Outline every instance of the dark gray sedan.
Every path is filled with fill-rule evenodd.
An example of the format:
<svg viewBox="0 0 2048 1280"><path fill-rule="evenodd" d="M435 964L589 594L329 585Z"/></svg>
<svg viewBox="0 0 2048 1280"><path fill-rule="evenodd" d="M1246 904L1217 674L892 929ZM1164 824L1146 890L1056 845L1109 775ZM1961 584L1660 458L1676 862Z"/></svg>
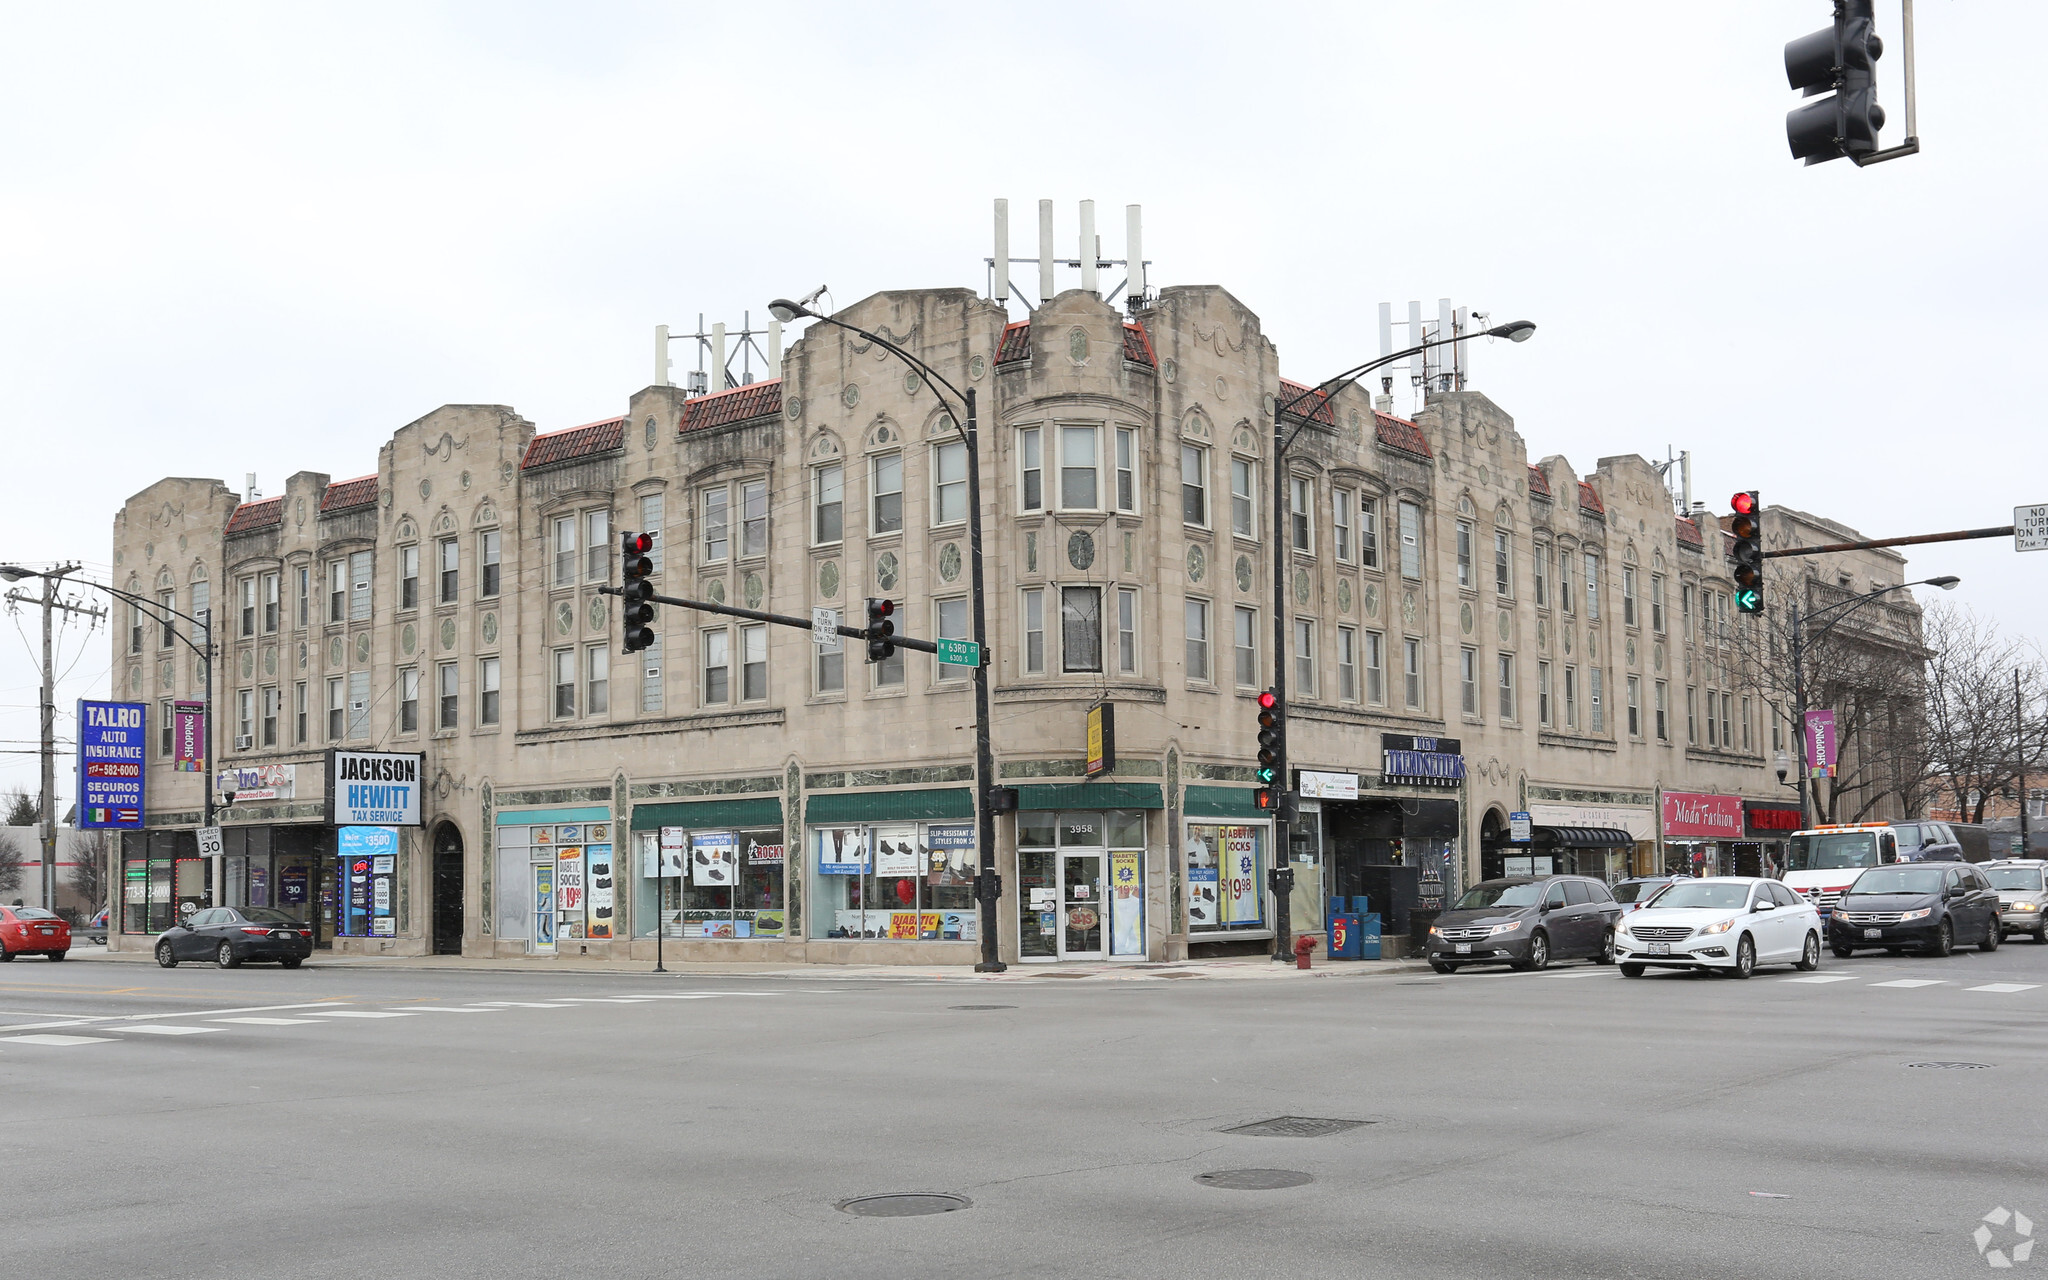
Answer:
<svg viewBox="0 0 2048 1280"><path fill-rule="evenodd" d="M171 968L184 960L211 960L221 968L234 968L249 960L275 961L285 968L297 968L311 952L311 928L278 908L254 907L217 907L198 910L185 922L163 932L155 947L155 958L162 967Z"/></svg>
<svg viewBox="0 0 2048 1280"><path fill-rule="evenodd" d="M1542 878L1506 878L1484 881L1467 890L1429 931L1425 952L1433 970L1449 974L1465 964L1504 963L1520 971L1546 968L1553 960L1583 957L1604 964L1613 961L1616 924L1624 912L1601 880L1580 876L1557 876Z"/></svg>

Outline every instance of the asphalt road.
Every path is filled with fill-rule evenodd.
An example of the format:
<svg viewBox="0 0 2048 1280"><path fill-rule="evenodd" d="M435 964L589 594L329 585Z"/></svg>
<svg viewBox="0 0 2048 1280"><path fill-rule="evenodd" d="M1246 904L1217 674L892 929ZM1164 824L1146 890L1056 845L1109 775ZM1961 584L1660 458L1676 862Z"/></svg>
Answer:
<svg viewBox="0 0 2048 1280"><path fill-rule="evenodd" d="M1747 982L1566 965L1547 973L1310 980L935 981L445 972L309 967L300 971L21 961L0 971L0 1123L10 1203L9 1272L25 1276L1007 1276L1730 1277L1961 1276L1989 1271L1971 1232L1999 1206L2048 1222L2048 947L2012 942L1994 956L1826 958L1818 978L1771 971ZM972 1206L936 1217L858 1218L834 1207L850 1197L899 1192L954 1192ZM1249 1137L1218 1130L1285 1114L1370 1121L1332 1137ZM1246 1167L1298 1171L1314 1180L1289 1190L1219 1190L1196 1176ZM1909 1068L1920 1061L1984 1062L1985 1070ZM2022 1243L2009 1220L1986 1247Z"/></svg>

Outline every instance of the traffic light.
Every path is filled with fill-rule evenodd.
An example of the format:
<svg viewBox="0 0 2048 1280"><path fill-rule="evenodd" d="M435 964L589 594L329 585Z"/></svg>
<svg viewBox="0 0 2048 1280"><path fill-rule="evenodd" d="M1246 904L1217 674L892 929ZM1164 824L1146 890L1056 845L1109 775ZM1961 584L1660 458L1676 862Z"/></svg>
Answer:
<svg viewBox="0 0 2048 1280"><path fill-rule="evenodd" d="M1282 784L1278 774L1283 765L1284 743L1284 729L1281 722L1282 710L1279 696L1275 690L1267 689L1257 695L1258 716L1257 759L1255 778L1260 785L1253 798L1259 809L1270 810L1276 808Z"/></svg>
<svg viewBox="0 0 2048 1280"><path fill-rule="evenodd" d="M1792 154L1809 165L1875 151L1886 114L1876 100L1875 65L1882 54L1882 43L1874 31L1873 0L1835 0L1833 25L1785 44L1784 59L1789 85L1810 97L1833 92L1831 96L1788 112L1785 129Z"/></svg>
<svg viewBox="0 0 2048 1280"><path fill-rule="evenodd" d="M653 535L628 531L621 533L621 564L622 584L620 593L623 604L621 616L624 652L631 653L649 649L656 641L651 625L655 615L654 607L650 600L654 589L648 578L654 570L649 553L653 546Z"/></svg>
<svg viewBox="0 0 2048 1280"><path fill-rule="evenodd" d="M892 639L895 629L891 620L894 610L893 600L885 598L867 598L865 632L867 644L867 661L871 663L884 662L894 655L896 647Z"/></svg>
<svg viewBox="0 0 2048 1280"><path fill-rule="evenodd" d="M1737 492L1731 499L1732 518L1728 528L1734 539L1731 557L1734 563L1733 577L1736 587L1734 598L1738 611L1757 615L1764 611L1763 590L1763 552L1761 526L1761 507L1757 491Z"/></svg>

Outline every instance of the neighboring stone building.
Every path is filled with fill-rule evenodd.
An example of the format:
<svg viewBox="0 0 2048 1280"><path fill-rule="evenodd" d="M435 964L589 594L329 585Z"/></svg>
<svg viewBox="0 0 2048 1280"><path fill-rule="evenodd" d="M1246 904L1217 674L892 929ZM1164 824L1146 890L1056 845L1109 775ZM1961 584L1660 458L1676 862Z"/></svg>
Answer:
<svg viewBox="0 0 2048 1280"><path fill-rule="evenodd" d="M662 606L655 650L622 656L608 584L620 529L655 531L658 591L802 616L827 607L855 626L865 595L895 598L907 635L968 636L965 452L933 390L881 349L822 324L789 348L778 379L693 398L664 385L632 394L623 416L545 435L502 406L446 406L397 431L362 480L295 474L280 497L244 504L216 481L168 479L133 497L115 519L114 558L136 592L223 610L218 762L242 770L217 884L194 858L198 779L153 760L146 837L128 840L123 946L139 947L188 900L283 907L347 950L654 957L657 920L671 957L965 964L974 958L973 703L969 673L912 652L869 666L857 646L823 653L807 632ZM1391 917L1433 907L1482 874L1571 869L1613 877L1673 865L1726 869L1757 860L1787 804L1772 772L1766 709L1732 674L1727 567L1718 531L1676 517L1656 470L1630 455L1580 475L1557 456L1532 462L1511 419L1479 392L1434 394L1411 422L1353 389L1313 406L1288 460L1291 758L1305 777L1293 919L1318 924L1326 897L1372 894ZM1271 683L1271 412L1285 385L1258 318L1220 287L1167 288L1130 317L1081 290L1044 301L1023 325L966 289L883 292L839 314L916 352L980 398L994 734L999 780L1021 799L998 823L1003 957L1175 958L1271 937L1270 822L1251 801L1256 692ZM424 826L404 832L383 907L368 909L321 802L329 747L424 753ZM194 662L143 618L116 643L116 686L159 709L199 691ZM1114 773L1085 778L1084 714L1105 699L1117 708ZM1527 811L1534 841L1510 841L1510 814Z"/></svg>

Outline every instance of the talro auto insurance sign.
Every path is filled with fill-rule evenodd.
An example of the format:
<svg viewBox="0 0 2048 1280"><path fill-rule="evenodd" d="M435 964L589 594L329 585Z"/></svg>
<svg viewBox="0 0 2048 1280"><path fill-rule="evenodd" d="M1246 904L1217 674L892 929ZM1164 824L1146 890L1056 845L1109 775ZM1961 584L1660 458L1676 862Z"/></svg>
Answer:
<svg viewBox="0 0 2048 1280"><path fill-rule="evenodd" d="M325 799L327 823L337 826L420 826L423 756L418 753L395 753L329 750Z"/></svg>

